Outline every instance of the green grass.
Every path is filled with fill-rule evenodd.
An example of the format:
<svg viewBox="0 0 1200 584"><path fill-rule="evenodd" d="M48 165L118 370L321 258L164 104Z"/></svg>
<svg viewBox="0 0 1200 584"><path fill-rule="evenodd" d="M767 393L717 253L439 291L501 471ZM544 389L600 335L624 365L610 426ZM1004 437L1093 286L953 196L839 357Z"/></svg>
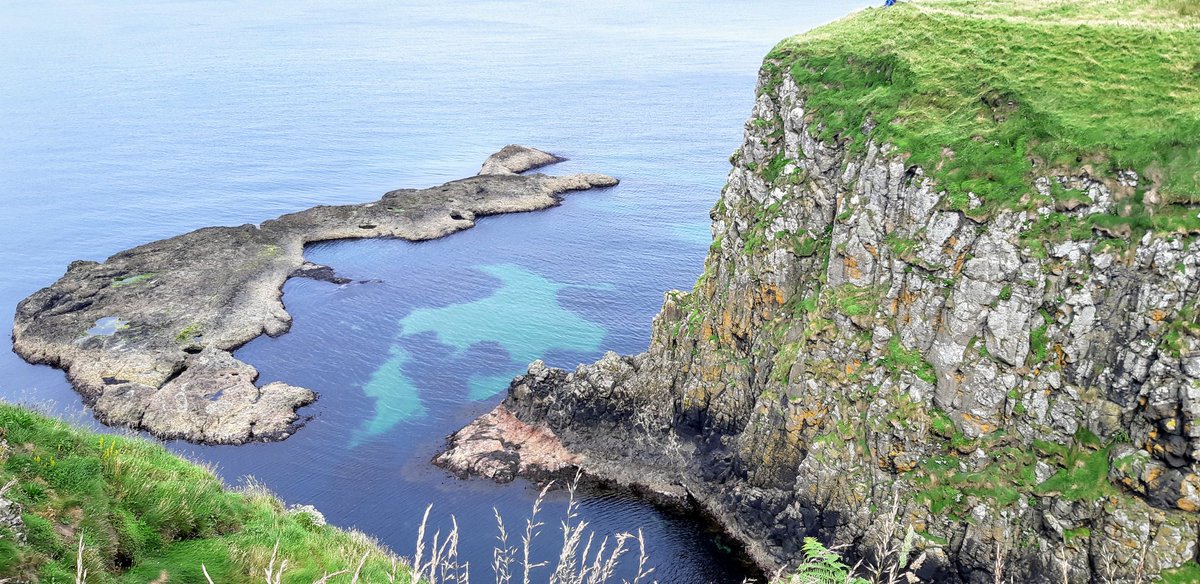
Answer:
<svg viewBox="0 0 1200 584"><path fill-rule="evenodd" d="M1070 542L1077 539L1088 539L1091 535L1091 530L1087 527L1081 527L1077 528L1064 530L1063 535L1064 542Z"/></svg>
<svg viewBox="0 0 1200 584"><path fill-rule="evenodd" d="M1179 314L1168 324L1162 339L1162 345L1167 352L1178 358L1187 356L1187 350L1186 337L1193 337L1200 338L1200 307L1193 305L1189 305L1180 310Z"/></svg>
<svg viewBox="0 0 1200 584"><path fill-rule="evenodd" d="M940 436L947 438L953 437L957 432L957 427L951 418L944 412L939 409L934 409L930 411L930 430Z"/></svg>
<svg viewBox="0 0 1200 584"><path fill-rule="evenodd" d="M1041 495L1055 495L1067 501L1092 501L1115 494L1116 490L1108 480L1111 445L1105 446L1096 435L1087 429L1082 428L1075 434L1074 441L1069 446L1053 445L1046 443L1035 443L1035 447L1057 461L1061 468L1052 476L1035 487L1034 491Z"/></svg>
<svg viewBox="0 0 1200 584"><path fill-rule="evenodd" d="M770 184L775 183L783 172L785 168L790 161L781 153L771 160L771 162L763 169L762 176L765 181Z"/></svg>
<svg viewBox="0 0 1200 584"><path fill-rule="evenodd" d="M1193 560L1176 569L1164 571L1161 575L1161 580L1162 584L1195 584L1200 583L1200 565Z"/></svg>
<svg viewBox="0 0 1200 584"><path fill-rule="evenodd" d="M833 300L835 308L838 312L847 316L860 316L874 314L880 305L880 295L875 289L858 287L851 284L845 284L833 289Z"/></svg>
<svg viewBox="0 0 1200 584"><path fill-rule="evenodd" d="M1038 459L1035 453L1018 445L1002 430L971 440L956 430L951 421L940 412L934 411L932 420L935 432L945 440L943 452L927 457L907 476L917 488L916 499L928 505L932 513L948 513L957 518L966 518L970 509L979 500L987 501L993 508L1005 508L1016 504L1023 494L1030 494L1037 483L1034 467ZM965 454L974 452L977 447L988 457L981 466L972 457L964 458Z"/></svg>
<svg viewBox="0 0 1200 584"><path fill-rule="evenodd" d="M919 350L912 350L904 348L901 343L898 334L889 340L886 352L879 363L886 368L894 375L904 371L910 371L918 378L932 384L937 384L936 372L931 364L925 361Z"/></svg>
<svg viewBox="0 0 1200 584"><path fill-rule="evenodd" d="M915 239L903 238L894 233L886 237L885 242L895 255L897 257L903 259L909 258L917 249L919 244Z"/></svg>
<svg viewBox="0 0 1200 584"><path fill-rule="evenodd" d="M1033 365L1044 363L1049 358L1049 340L1048 329L1053 319L1047 311L1043 309L1038 311L1043 320L1042 324L1032 330L1030 338L1030 360Z"/></svg>
<svg viewBox="0 0 1200 584"><path fill-rule="evenodd" d="M373 543L330 526L317 526L307 516L285 512L280 501L262 491L229 491L207 470L176 457L158 445L140 439L94 434L12 405L0 404L0 435L10 447L6 455L0 455L0 484L14 478L18 482L5 496L23 505L28 544L15 546L8 537L0 545L0 578L65 582L74 580L76 545L82 536L90 583L147 582L167 571L171 582L203 583L202 563L221 584L260 581L276 541L280 542L280 556L290 562L284 582L308 584L327 571L351 568L368 549L372 554L363 573L381 582L390 562Z"/></svg>
<svg viewBox="0 0 1200 584"><path fill-rule="evenodd" d="M1132 230L1181 231L1200 229L1195 203L1200 202L1200 21L1194 3L1183 0L1083 0L979 2L972 0L917 0L886 9L870 9L776 45L764 64L772 79L763 89L772 92L786 70L791 73L807 99L806 110L817 118L822 139L843 141L852 149L861 149L869 139L892 143L947 190L950 206L964 208L968 192L978 193L988 209L1029 207L1039 197L1031 186L1035 175L1088 172L1093 176L1112 177L1122 169L1134 169L1144 178L1141 188L1154 188L1159 195L1158 203L1121 205L1118 214L1100 221L1129 224ZM868 137L860 131L868 117L878 123Z"/></svg>

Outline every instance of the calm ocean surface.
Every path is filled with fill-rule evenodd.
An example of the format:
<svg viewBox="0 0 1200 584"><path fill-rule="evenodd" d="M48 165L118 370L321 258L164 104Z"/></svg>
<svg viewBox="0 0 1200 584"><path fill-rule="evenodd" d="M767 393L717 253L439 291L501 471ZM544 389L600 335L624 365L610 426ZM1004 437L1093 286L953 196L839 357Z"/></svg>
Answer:
<svg viewBox="0 0 1200 584"><path fill-rule="evenodd" d="M0 266L0 329L9 330L16 302L59 277L72 259L102 259L128 247L206 226L254 223L315 205L370 201L393 188L430 186L475 173L486 156L509 142L531 145L572 158L546 172L602 171L623 180L617 188L574 194L552 211L482 219L476 228L435 242L365 241L311 245L308 258L366 283L341 286L305 280L288 281L284 300L295 321L290 334L252 341L236 354L259 369L262 383L278 380L315 389L321 399L303 412L313 420L287 442L221 448L172 443L171 449L211 464L233 485L252 475L290 503L317 505L333 523L371 533L401 554L411 554L421 513L430 502L437 527L457 516L477 581L488 580L496 507L511 526L522 522L537 491L527 484L454 479L427 463L447 435L499 401L509 379L536 357L568 369L612 351L641 352L665 290L692 287L709 243L708 211L717 198L751 106L757 65L775 42L866 5L863 1L661 2L492 1L432 2L133 2L0 2ZM600 535L643 528L657 579L664 583L739 582L744 573L718 537L690 518L671 515L625 495L588 492L580 513ZM96 425L57 369L29 366L7 350L0 352L0 399L34 404L85 424ZM546 509L541 554L552 552L564 499L559 493Z"/></svg>

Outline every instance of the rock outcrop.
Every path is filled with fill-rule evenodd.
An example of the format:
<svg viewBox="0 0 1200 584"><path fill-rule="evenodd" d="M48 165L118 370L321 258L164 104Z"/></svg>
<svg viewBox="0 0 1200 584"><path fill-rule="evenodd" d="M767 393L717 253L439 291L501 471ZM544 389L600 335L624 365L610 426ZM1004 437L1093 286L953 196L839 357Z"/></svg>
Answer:
<svg viewBox="0 0 1200 584"><path fill-rule="evenodd" d="M415 241L439 238L473 226L479 216L537 210L557 205L566 192L616 185L617 179L595 173L559 177L519 173L560 159L535 149L510 145L488 159L481 175L426 189L395 189L375 202L357 205L320 206L253 225L206 228L118 253L103 262L75 261L59 281L19 303L13 329L13 349L28 361L61 368L101 421L145 430L161 438L180 438L196 442L225 443L280 439L292 432L297 419L295 410L317 398L312 391L278 382L258 387L254 368L233 358L231 351L262 334L279 335L289 330L291 319L281 301L281 285L293 274L344 284L331 269L304 261L304 244L327 240L390 237Z"/></svg>
<svg viewBox="0 0 1200 584"><path fill-rule="evenodd" d="M482 416L450 438L450 447L433 459L435 464L453 471L463 478L476 474L501 482L510 482L518 476L544 481L571 478L582 462L581 457L566 450L552 431L543 426L532 426L519 420L503 407L503 405Z"/></svg>
<svg viewBox="0 0 1200 584"><path fill-rule="evenodd" d="M587 473L622 484L683 488L736 535L768 572L795 563L807 535L841 546L868 564L895 561L895 550L908 545L926 582L991 582L997 578L1031 582L1139 581L1197 558L1200 515L1200 249L1187 234L1149 232L1131 241L1102 228L1070 229L1092 214L1110 212L1145 179L1127 170L1112 178L1049 171L1030 184L1042 201L1023 209L986 208L972 197L965 209L946 203L946 192L889 144L867 140L864 149L820 139L801 90L787 73L763 72L758 100L721 198L712 212L713 246L693 292L668 292L647 352L633 356L610 355L569 373L535 364L512 384L499 412L553 433ZM521 468L521 447L502 436L474 443L470 426L451 440L451 450L472 449L470 460L508 460L508 468Z"/></svg>

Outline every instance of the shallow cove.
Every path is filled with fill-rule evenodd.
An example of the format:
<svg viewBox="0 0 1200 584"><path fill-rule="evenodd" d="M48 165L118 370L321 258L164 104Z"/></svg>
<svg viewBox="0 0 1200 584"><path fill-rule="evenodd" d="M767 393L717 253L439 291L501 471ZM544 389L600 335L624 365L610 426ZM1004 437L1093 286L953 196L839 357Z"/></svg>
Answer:
<svg viewBox="0 0 1200 584"><path fill-rule="evenodd" d="M261 370L260 384L284 378L318 391L319 402L301 411L313 419L284 443L199 447L176 442L172 448L218 464L224 477L256 476L289 502L316 504L332 522L365 530L403 554L411 554L421 512L428 503L435 504L432 518L445 528L452 513L465 533L461 551L474 566L487 567L495 535L494 506L511 528L524 520L537 489L521 481L504 486L481 480L459 481L428 463L445 436L497 402L509 379L537 357L563 367L599 357L605 349L630 350L644 346L644 326L628 322L660 304L662 280L685 282L695 277L693 267L679 264L670 254L643 254L638 262L626 261L625 255L642 247L638 233L615 234L582 205L569 207L596 191L547 212L483 219L475 228L441 240L416 244L392 239L315 243L305 250L308 260L330 266L355 282L344 286L295 277L286 283L284 301L294 318L293 330L279 338L257 338L236 353ZM719 533L695 519L662 512L635 497L594 488L585 490L581 514L601 535L643 529L661 582L740 582L746 572ZM565 495L554 493L543 517L547 523L540 550L553 553ZM290 464L264 464L268 458Z"/></svg>

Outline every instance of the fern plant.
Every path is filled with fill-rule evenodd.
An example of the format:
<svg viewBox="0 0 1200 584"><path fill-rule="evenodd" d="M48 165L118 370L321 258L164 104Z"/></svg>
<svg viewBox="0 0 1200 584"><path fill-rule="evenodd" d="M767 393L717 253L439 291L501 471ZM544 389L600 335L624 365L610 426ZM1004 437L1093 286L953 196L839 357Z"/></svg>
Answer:
<svg viewBox="0 0 1200 584"><path fill-rule="evenodd" d="M834 551L827 548L815 538L807 537L803 543L804 560L791 575L778 580L777 584L871 584L867 580L853 575L852 568L843 563L841 556Z"/></svg>

